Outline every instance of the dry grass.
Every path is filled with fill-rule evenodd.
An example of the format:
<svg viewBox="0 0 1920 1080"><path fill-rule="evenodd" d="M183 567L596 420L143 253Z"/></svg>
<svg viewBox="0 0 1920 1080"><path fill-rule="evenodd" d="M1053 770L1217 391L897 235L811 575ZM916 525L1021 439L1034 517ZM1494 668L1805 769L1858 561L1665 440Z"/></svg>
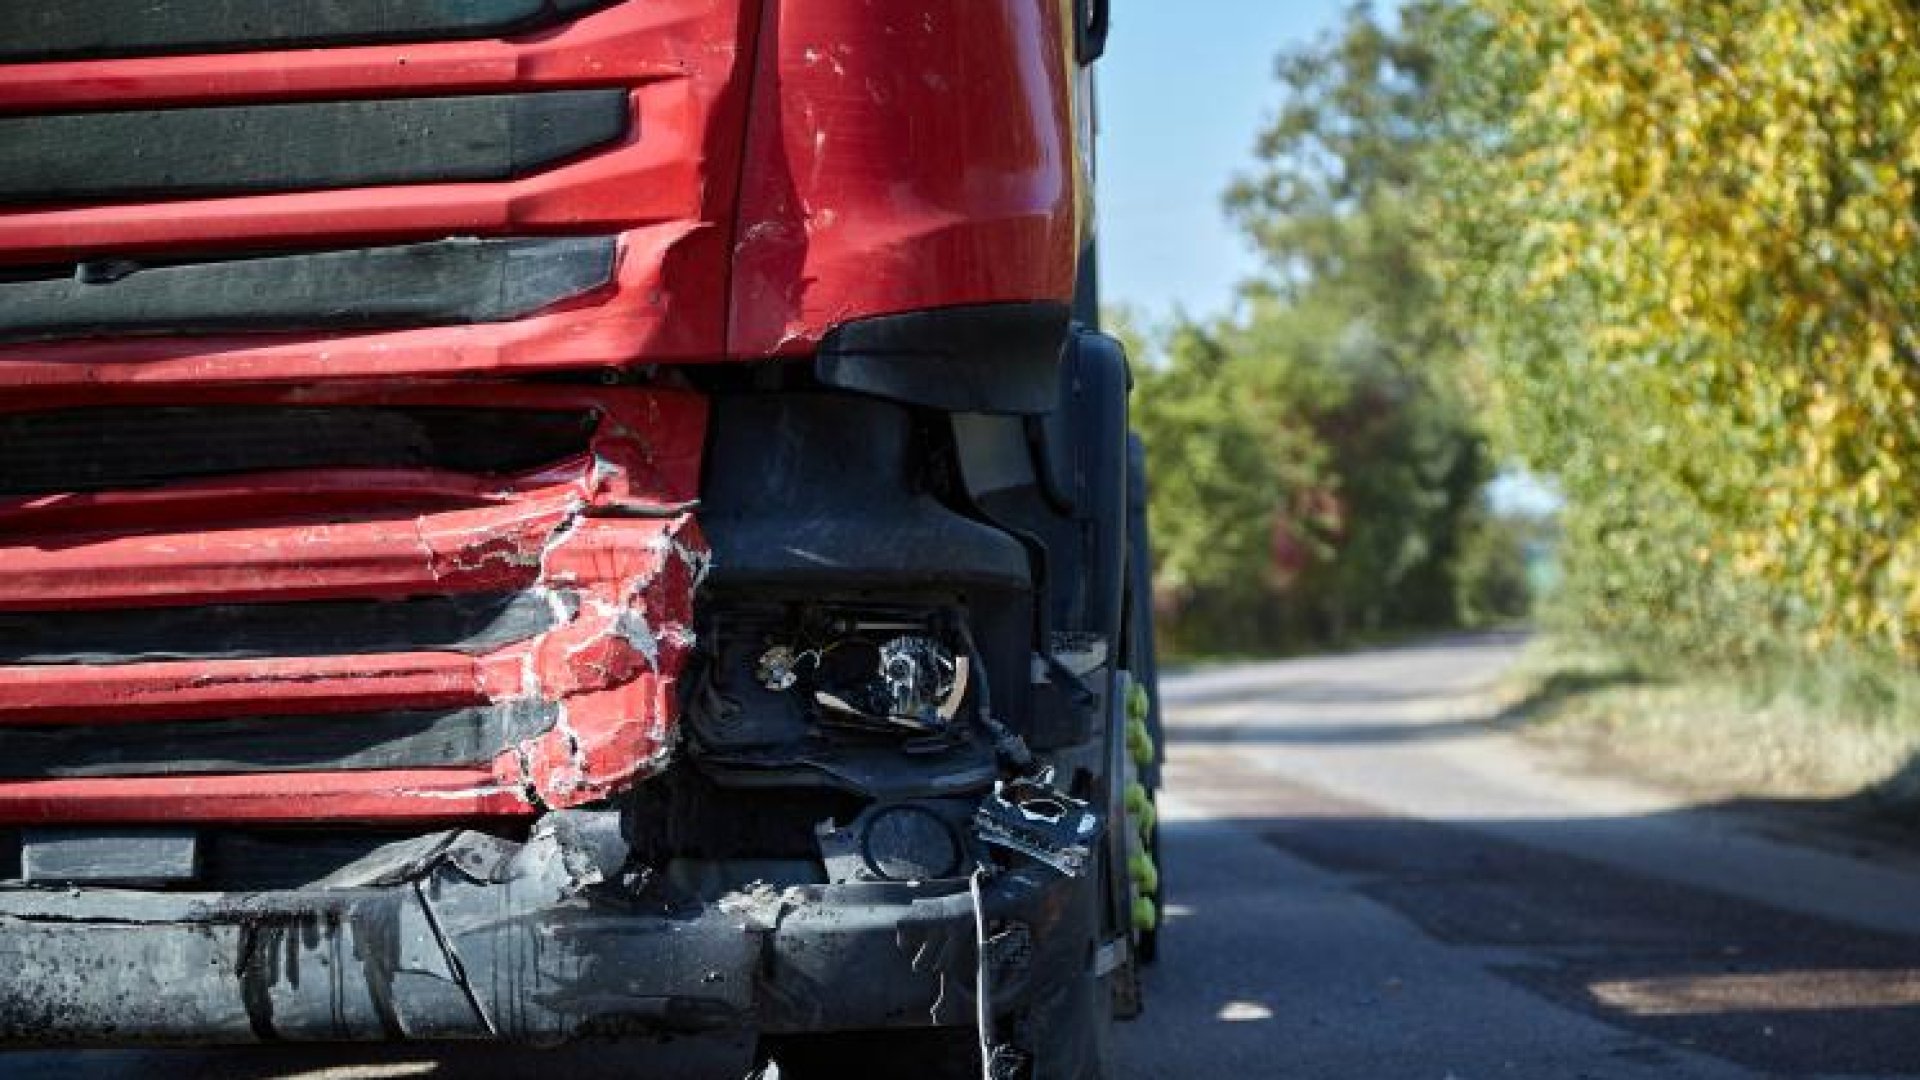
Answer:
<svg viewBox="0 0 1920 1080"><path fill-rule="evenodd" d="M1668 787L1709 798L1862 799L1905 814L1920 807L1920 675L1877 681L1870 692L1862 692L1857 676L1835 671L1772 672L1739 682L1729 679L1674 680L1649 677L1604 652L1547 641L1535 644L1510 678L1503 717L1528 736L1603 769L1632 774Z"/></svg>

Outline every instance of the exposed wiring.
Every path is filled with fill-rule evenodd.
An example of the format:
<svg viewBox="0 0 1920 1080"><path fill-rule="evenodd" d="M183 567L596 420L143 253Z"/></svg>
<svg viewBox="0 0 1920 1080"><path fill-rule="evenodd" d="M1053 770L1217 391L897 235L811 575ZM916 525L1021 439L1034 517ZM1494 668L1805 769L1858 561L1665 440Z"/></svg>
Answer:
<svg viewBox="0 0 1920 1080"><path fill-rule="evenodd" d="M994 1080L990 1001L989 996L990 970L985 918L981 884L986 872L984 867L976 866L969 878L969 888L973 906L977 953L976 976L976 1016L983 1080Z"/></svg>

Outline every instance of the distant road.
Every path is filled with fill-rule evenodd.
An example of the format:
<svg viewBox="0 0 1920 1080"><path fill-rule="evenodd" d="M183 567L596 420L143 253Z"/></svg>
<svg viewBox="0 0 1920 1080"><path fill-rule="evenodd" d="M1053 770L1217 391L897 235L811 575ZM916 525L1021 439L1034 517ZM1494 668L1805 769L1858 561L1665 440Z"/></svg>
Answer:
<svg viewBox="0 0 1920 1080"><path fill-rule="evenodd" d="M1206 671L1167 680L1172 746L1166 845L1171 904L1162 965L1149 976L1149 1015L1122 1032L1129 1077L1219 1080L1271 1077L1436 1080L1920 1076L1920 851L1887 851L1810 827L1801 817L1704 809L1627 784L1561 774L1530 747L1488 727L1488 690L1517 653L1517 640L1478 640Z"/></svg>
<svg viewBox="0 0 1920 1080"><path fill-rule="evenodd" d="M1920 857L1820 831L1796 817L1698 808L1624 783L1564 775L1510 736L1487 727L1488 691L1519 648L1513 639L1478 640L1213 670L1168 679L1166 687L1173 741L1165 835L1170 901L1163 962L1148 975L1148 1015L1120 1032L1125 1080L1736 1080L1767 1077L1920 1077ZM22 1054L0 1056L0 1079L71 1080L81 1077L630 1077L675 1080L707 1069L633 1068L590 1047L559 1058L479 1048L449 1056L419 1051Z"/></svg>

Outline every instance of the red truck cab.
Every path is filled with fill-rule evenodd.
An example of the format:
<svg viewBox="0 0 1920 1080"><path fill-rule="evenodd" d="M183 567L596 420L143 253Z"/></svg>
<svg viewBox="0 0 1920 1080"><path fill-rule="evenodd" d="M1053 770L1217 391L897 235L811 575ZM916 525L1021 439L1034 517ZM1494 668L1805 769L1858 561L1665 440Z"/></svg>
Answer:
<svg viewBox="0 0 1920 1080"><path fill-rule="evenodd" d="M1091 324L1090 67L1105 37L1105 0L10 0L0 11L0 1039L21 1043L202 1043L754 1033L790 1077L863 1045L878 1069L1104 1077L1104 1026L1152 941L1151 804L1157 757L1138 464L1128 455L1126 360Z"/></svg>

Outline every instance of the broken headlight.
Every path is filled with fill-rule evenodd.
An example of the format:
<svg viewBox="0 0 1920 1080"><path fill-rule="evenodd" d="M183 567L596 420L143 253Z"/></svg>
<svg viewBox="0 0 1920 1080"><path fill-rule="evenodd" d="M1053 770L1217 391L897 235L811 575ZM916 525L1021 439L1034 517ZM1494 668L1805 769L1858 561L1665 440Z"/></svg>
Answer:
<svg viewBox="0 0 1920 1080"><path fill-rule="evenodd" d="M967 693L970 661L939 638L912 624L852 622L825 640L810 645L774 644L761 653L755 664L756 679L767 691L803 690L817 708L823 723L908 734L944 733L958 713Z"/></svg>

